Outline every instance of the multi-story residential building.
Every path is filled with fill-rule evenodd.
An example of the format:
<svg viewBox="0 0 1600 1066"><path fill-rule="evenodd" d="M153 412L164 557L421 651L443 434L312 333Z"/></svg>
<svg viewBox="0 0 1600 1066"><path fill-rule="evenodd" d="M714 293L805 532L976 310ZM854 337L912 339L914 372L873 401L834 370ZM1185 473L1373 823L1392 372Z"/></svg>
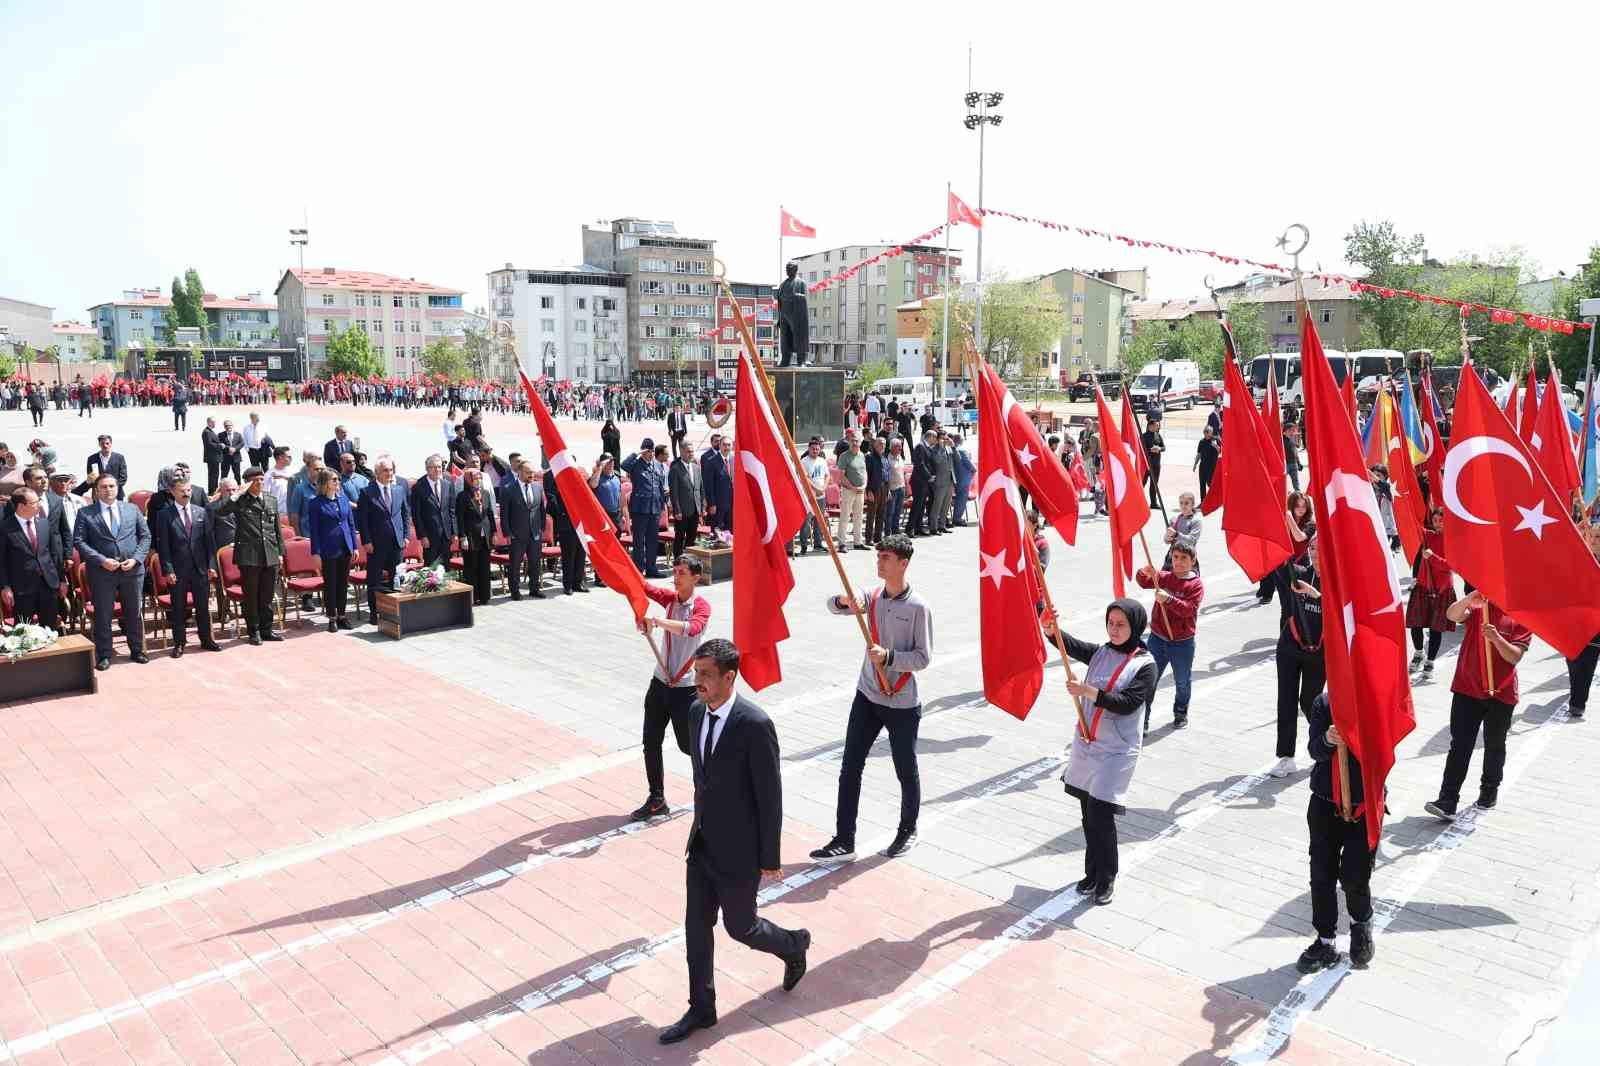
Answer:
<svg viewBox="0 0 1600 1066"><path fill-rule="evenodd" d="M929 298L921 298L901 304L896 309L896 352L894 363L896 376L936 376L938 358L943 354L942 345L936 350L933 346L933 327L943 314L944 300L942 294ZM949 364L946 370L947 389L957 389L966 386L965 344L958 342L949 349ZM974 299L975 287L969 284L963 286L957 301Z"/></svg>
<svg viewBox="0 0 1600 1066"><path fill-rule="evenodd" d="M1359 301L1346 284L1327 284L1311 276L1302 278L1306 300L1322 343L1329 348L1347 351L1360 349ZM1240 302L1259 304L1270 350L1277 352L1293 352L1301 350L1300 322L1294 281L1249 289L1235 299Z"/></svg>
<svg viewBox="0 0 1600 1066"><path fill-rule="evenodd" d="M21 300L0 297L0 345L5 347L5 354L11 355L19 345L42 351L54 342L52 327L53 308Z"/></svg>
<svg viewBox="0 0 1600 1066"><path fill-rule="evenodd" d="M328 341L337 333L359 326L367 333L389 376L408 377L421 371L421 353L429 343L441 339L460 345L464 335L465 314L460 290L374 272L326 268L286 269L277 287L284 347L304 343L311 375L316 375L326 361Z"/></svg>
<svg viewBox="0 0 1600 1066"><path fill-rule="evenodd" d="M567 266L545 269L518 269L509 264L488 274L489 330L499 329L502 323L510 328L517 354L528 373L563 380L594 382L620 382L626 380L624 350L628 300L628 276L590 266Z"/></svg>
<svg viewBox="0 0 1600 1066"><path fill-rule="evenodd" d="M108 357L122 355L128 348L142 348L147 340L156 344L165 343L170 297L160 289L123 290L121 299L89 307L90 324L96 331ZM278 307L257 292L226 299L207 292L202 300L207 322L204 343L234 347L254 347L275 346L278 342Z"/></svg>
<svg viewBox="0 0 1600 1066"><path fill-rule="evenodd" d="M813 361L819 365L850 366L896 359L897 335L896 309L898 305L944 292L945 248L936 246L907 246L904 253L864 268L853 277L809 295L810 326L809 337ZM880 244L848 246L820 251L796 259L801 277L809 285L893 246ZM949 265L959 284L960 257L952 255Z"/></svg>
<svg viewBox="0 0 1600 1066"><path fill-rule="evenodd" d="M744 282L729 282L735 300L730 301L724 293L717 298L716 357L716 378L724 383L735 381L739 354L743 345L732 308L736 301L746 323L750 326L761 360L771 363L777 356L775 288L772 284ZM709 371L696 368L701 379L709 375Z"/></svg>
<svg viewBox="0 0 1600 1066"><path fill-rule="evenodd" d="M715 328L714 240L681 236L672 222L622 218L604 224L607 228L582 227L583 265L627 277L626 349L622 377L664 380L692 364L711 374L712 346L709 336Z"/></svg>
<svg viewBox="0 0 1600 1066"><path fill-rule="evenodd" d="M1105 279L1103 275L1114 272L1087 272L1068 268L1041 276L1039 281L1053 290L1060 297L1063 319L1059 344L1053 355L1058 357L1056 371L1074 379L1080 370L1105 369L1116 365L1120 355L1125 306L1139 297L1138 290Z"/></svg>
<svg viewBox="0 0 1600 1066"><path fill-rule="evenodd" d="M58 358L63 362L75 362L94 358L98 334L95 327L74 320L53 323L52 330ZM99 346L103 355L103 345Z"/></svg>

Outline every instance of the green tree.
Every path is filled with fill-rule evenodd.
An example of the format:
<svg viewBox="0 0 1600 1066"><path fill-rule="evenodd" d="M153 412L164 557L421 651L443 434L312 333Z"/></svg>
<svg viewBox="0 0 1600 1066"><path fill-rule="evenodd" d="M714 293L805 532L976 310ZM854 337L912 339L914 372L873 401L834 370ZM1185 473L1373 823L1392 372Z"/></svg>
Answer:
<svg viewBox="0 0 1600 1066"><path fill-rule="evenodd" d="M983 295L983 343L980 353L1006 377L1034 380L1045 374L1048 365L1041 354L1050 352L1065 334L1063 305L1059 293L1040 280L1008 281L1000 274L999 279L985 283ZM975 303L958 297L951 307L952 331L951 353L963 351L972 333ZM942 311L930 311L932 327L928 351L942 351L944 332Z"/></svg>
<svg viewBox="0 0 1600 1066"><path fill-rule="evenodd" d="M101 340L97 337L93 337L86 342L83 348L84 358L88 360L98 360L104 357L104 346Z"/></svg>
<svg viewBox="0 0 1600 1066"><path fill-rule="evenodd" d="M490 365L494 346L492 335L492 326L486 330L479 330L469 326L464 329L462 349L472 377L480 381L486 378L486 368Z"/></svg>
<svg viewBox="0 0 1600 1066"><path fill-rule="evenodd" d="M1148 363L1160 360L1192 360L1198 363L1201 378L1220 379L1223 375L1224 348L1221 330L1215 319L1208 316L1195 316L1181 322L1173 329L1163 328L1161 323L1152 323L1136 331L1132 342L1124 348L1121 357L1122 368L1131 376ZM1238 357L1246 362L1269 348L1260 304L1235 301L1227 310L1227 317L1234 336Z"/></svg>
<svg viewBox="0 0 1600 1066"><path fill-rule="evenodd" d="M436 339L425 347L420 357L421 367L430 375L442 375L450 382L462 381L467 376L468 362L463 350L443 339Z"/></svg>
<svg viewBox="0 0 1600 1066"><path fill-rule="evenodd" d="M38 352L37 357L37 361L46 364L54 364L59 362L60 345L54 344Z"/></svg>
<svg viewBox="0 0 1600 1066"><path fill-rule="evenodd" d="M325 378L342 374L364 378L382 374L385 368L382 359L373 351L369 336L360 326L334 334L328 341L326 358L322 373Z"/></svg>
<svg viewBox="0 0 1600 1066"><path fill-rule="evenodd" d="M18 364L12 354L0 349L0 380L10 380L16 373Z"/></svg>
<svg viewBox="0 0 1600 1066"><path fill-rule="evenodd" d="M1424 269L1421 259L1426 247L1423 234L1402 235L1390 220L1371 222L1361 220L1345 236L1345 261L1363 268L1364 280L1377 286L1417 291ZM1422 346L1414 342L1418 336L1431 335L1432 331L1426 323L1427 305L1404 299L1388 299L1369 294L1359 297L1359 314L1363 329L1363 345L1401 350Z"/></svg>
<svg viewBox="0 0 1600 1066"><path fill-rule="evenodd" d="M1552 313L1557 317L1575 321L1582 321L1580 306L1582 300L1600 298L1600 242L1591 245L1587 264L1579 275L1558 289L1552 307ZM1591 331L1579 329L1570 335L1550 334L1550 349L1565 382L1575 384L1585 381Z"/></svg>
<svg viewBox="0 0 1600 1066"><path fill-rule="evenodd" d="M185 273L184 286L187 299L185 305L188 318L181 324L201 328L203 337L208 335L208 322L204 308L205 290L197 271L191 267Z"/></svg>
<svg viewBox="0 0 1600 1066"><path fill-rule="evenodd" d="M892 363L885 361L876 361L862 365L859 378L854 387L855 391L868 392L881 380L895 376L896 368Z"/></svg>
<svg viewBox="0 0 1600 1066"><path fill-rule="evenodd" d="M179 278L174 275L171 288L171 305L164 317L161 329L162 335L162 343L169 346L176 342L176 329L186 324L190 316L187 308L188 298Z"/></svg>

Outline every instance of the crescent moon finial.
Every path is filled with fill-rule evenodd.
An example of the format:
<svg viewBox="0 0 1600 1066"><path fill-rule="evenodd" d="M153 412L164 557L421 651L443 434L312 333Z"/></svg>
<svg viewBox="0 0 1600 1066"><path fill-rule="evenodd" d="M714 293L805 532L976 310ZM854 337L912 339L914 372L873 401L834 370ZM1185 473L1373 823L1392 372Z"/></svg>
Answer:
<svg viewBox="0 0 1600 1066"><path fill-rule="evenodd" d="M1309 230L1304 224L1294 223L1289 225L1276 241L1277 247L1286 252L1293 260L1293 268L1298 274L1299 270L1298 258L1309 244ZM1292 234L1299 232L1300 240L1297 246L1291 248Z"/></svg>

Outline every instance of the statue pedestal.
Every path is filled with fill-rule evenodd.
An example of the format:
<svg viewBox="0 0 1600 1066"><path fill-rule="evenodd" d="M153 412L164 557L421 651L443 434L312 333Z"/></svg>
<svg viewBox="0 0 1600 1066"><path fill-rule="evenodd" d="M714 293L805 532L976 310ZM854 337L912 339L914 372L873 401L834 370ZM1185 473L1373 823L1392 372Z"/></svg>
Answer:
<svg viewBox="0 0 1600 1066"><path fill-rule="evenodd" d="M841 437L844 414L845 374L843 370L810 366L804 367L768 367L767 372L772 384L779 410L802 453L810 437L817 436L828 442Z"/></svg>

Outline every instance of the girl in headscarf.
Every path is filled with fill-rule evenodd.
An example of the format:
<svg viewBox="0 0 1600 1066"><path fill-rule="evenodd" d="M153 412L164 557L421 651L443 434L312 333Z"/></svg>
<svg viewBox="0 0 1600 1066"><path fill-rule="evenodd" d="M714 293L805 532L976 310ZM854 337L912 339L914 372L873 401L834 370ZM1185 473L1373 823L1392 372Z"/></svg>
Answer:
<svg viewBox="0 0 1600 1066"><path fill-rule="evenodd" d="M1060 633L1068 655L1089 667L1081 680L1070 682L1067 688L1081 709L1082 722L1077 724L1068 764L1062 776L1066 791L1080 802L1085 843L1085 876L1075 886L1081 894L1093 894L1097 906L1111 903L1118 866L1118 849L1115 816L1126 812L1123 804L1142 746L1144 705L1156 686L1156 666L1142 639L1147 623L1147 611L1138 601L1126 598L1113 601L1105 610L1106 643L1098 645ZM1045 630L1054 639L1055 621L1046 619Z"/></svg>

